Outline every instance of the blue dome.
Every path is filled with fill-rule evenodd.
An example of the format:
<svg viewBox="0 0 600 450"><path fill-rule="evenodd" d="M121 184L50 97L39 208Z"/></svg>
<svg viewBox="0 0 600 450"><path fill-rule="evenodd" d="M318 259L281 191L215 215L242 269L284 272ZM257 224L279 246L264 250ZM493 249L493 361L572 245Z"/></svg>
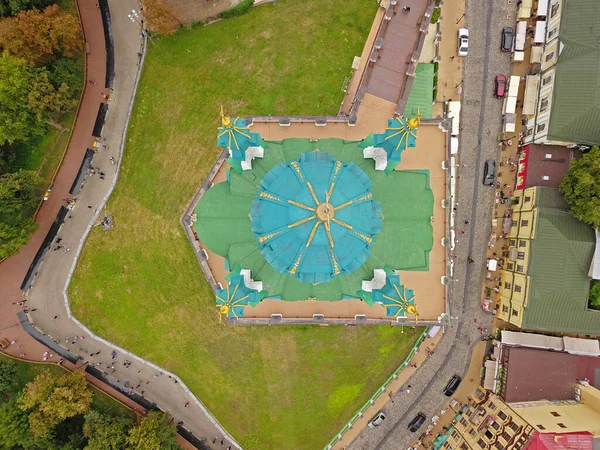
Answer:
<svg viewBox="0 0 600 450"><path fill-rule="evenodd" d="M278 271L308 283L326 283L336 276L353 273L371 256L369 249L376 234L381 231L382 223L381 203L374 201L369 177L355 163L345 163L333 158L329 152L318 152L302 153L300 158L276 165L262 180L251 210L251 225L263 256Z"/></svg>

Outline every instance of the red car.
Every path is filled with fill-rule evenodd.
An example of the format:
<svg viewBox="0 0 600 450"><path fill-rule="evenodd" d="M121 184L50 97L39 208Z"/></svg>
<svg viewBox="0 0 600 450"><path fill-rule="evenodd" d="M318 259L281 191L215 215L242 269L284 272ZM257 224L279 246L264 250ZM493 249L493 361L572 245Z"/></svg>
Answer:
<svg viewBox="0 0 600 450"><path fill-rule="evenodd" d="M503 98L505 95L507 78L503 75L497 75L495 78L494 92L493 95L497 98Z"/></svg>

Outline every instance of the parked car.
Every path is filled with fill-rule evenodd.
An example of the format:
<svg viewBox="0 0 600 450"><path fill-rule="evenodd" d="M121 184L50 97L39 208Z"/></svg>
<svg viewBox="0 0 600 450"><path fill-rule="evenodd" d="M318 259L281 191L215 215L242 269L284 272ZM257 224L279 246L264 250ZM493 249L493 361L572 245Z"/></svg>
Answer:
<svg viewBox="0 0 600 450"><path fill-rule="evenodd" d="M483 184L489 186L490 186L494 185L495 179L495 167L496 165L494 160L486 160L485 162L484 169Z"/></svg>
<svg viewBox="0 0 600 450"><path fill-rule="evenodd" d="M382 424L386 417L384 413L381 411L375 415L375 417L368 423L368 427L373 428L374 428Z"/></svg>
<svg viewBox="0 0 600 450"><path fill-rule="evenodd" d="M505 96L507 79L504 75L497 75L495 78L494 89L494 93L493 95L497 98L501 98Z"/></svg>
<svg viewBox="0 0 600 450"><path fill-rule="evenodd" d="M418 413L416 417L410 422L408 426L408 430L411 432L415 432L422 426L426 419L426 416L422 413Z"/></svg>
<svg viewBox="0 0 600 450"><path fill-rule="evenodd" d="M463 56L461 57L467 56L468 52L469 37L469 33L467 29L465 28L460 28L458 31L458 56Z"/></svg>
<svg viewBox="0 0 600 450"><path fill-rule="evenodd" d="M445 387L443 391L445 395L449 397L453 395L458 387L462 380L460 376L456 375L454 375L449 381Z"/></svg>
<svg viewBox="0 0 600 450"><path fill-rule="evenodd" d="M514 37L514 32L512 28L510 27L505 27L502 31L501 46L501 50L505 52L509 52L512 51L513 47Z"/></svg>

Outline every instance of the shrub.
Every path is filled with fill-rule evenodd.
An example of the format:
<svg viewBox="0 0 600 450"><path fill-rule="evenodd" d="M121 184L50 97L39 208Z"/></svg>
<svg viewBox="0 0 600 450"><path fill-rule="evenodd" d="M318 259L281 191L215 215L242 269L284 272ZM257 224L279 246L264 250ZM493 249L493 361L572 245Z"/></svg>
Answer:
<svg viewBox="0 0 600 450"><path fill-rule="evenodd" d="M249 11L253 6L255 0L243 0L233 8L223 11L217 15L218 17L224 19L230 18L241 15Z"/></svg>
<svg viewBox="0 0 600 450"><path fill-rule="evenodd" d="M430 23L433 24L437 23L440 17L441 12L441 8L437 7L433 9L433 10Z"/></svg>

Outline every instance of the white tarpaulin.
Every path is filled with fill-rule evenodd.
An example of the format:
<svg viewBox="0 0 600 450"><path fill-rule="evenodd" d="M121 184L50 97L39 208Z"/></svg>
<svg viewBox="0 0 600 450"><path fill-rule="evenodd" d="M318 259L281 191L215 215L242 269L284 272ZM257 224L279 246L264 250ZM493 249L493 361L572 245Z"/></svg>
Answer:
<svg viewBox="0 0 600 450"><path fill-rule="evenodd" d="M594 356L600 356L600 342L595 339L584 339L578 338L564 337L564 348L568 353L577 355Z"/></svg>
<svg viewBox="0 0 600 450"><path fill-rule="evenodd" d="M522 51L515 51L513 54L512 58L513 62L520 62L524 60L524 52Z"/></svg>
<svg viewBox="0 0 600 450"><path fill-rule="evenodd" d="M535 27L534 43L544 43L545 41L546 29L546 21L537 21Z"/></svg>
<svg viewBox="0 0 600 450"><path fill-rule="evenodd" d="M516 111L516 97L507 97L504 99L503 110L503 114L514 114Z"/></svg>
<svg viewBox="0 0 600 450"><path fill-rule="evenodd" d="M484 389L493 390L495 385L496 363L496 361L489 360L485 362L485 376L483 385Z"/></svg>
<svg viewBox="0 0 600 450"><path fill-rule="evenodd" d="M450 140L450 154L453 155L457 154L458 152L458 147L459 143L458 138L454 137L451 137Z"/></svg>
<svg viewBox="0 0 600 450"><path fill-rule="evenodd" d="M520 77L518 76L511 76L509 81L508 92L508 97L517 97L520 83Z"/></svg>
<svg viewBox="0 0 600 450"><path fill-rule="evenodd" d="M547 16L548 6L548 0L538 0L537 13L536 11L537 16Z"/></svg>
<svg viewBox="0 0 600 450"><path fill-rule="evenodd" d="M509 345L545 349L550 349L558 351L564 351L564 346L563 339L559 337L555 337L538 334L502 330L501 335L501 340L502 344Z"/></svg>
<svg viewBox="0 0 600 450"><path fill-rule="evenodd" d="M510 133L515 131L516 125L516 114L504 114L503 125L504 123L504 132Z"/></svg>
<svg viewBox="0 0 600 450"><path fill-rule="evenodd" d="M432 338L436 336L436 335L439 331L442 328L439 326L432 326L428 331L428 336Z"/></svg>
<svg viewBox="0 0 600 450"><path fill-rule="evenodd" d="M533 1L531 0L523 0L521 3L518 13L518 18L526 19L530 18L532 5Z"/></svg>
<svg viewBox="0 0 600 450"><path fill-rule="evenodd" d="M451 135L458 135L460 130L460 118L461 102L457 101L452 101L448 103L448 112L447 117L452 119L452 126Z"/></svg>
<svg viewBox="0 0 600 450"><path fill-rule="evenodd" d="M537 75L528 75L526 78L525 95L524 93L523 112L521 112L525 115L531 115L535 114L536 106L536 101L538 92L540 76L539 74Z"/></svg>

